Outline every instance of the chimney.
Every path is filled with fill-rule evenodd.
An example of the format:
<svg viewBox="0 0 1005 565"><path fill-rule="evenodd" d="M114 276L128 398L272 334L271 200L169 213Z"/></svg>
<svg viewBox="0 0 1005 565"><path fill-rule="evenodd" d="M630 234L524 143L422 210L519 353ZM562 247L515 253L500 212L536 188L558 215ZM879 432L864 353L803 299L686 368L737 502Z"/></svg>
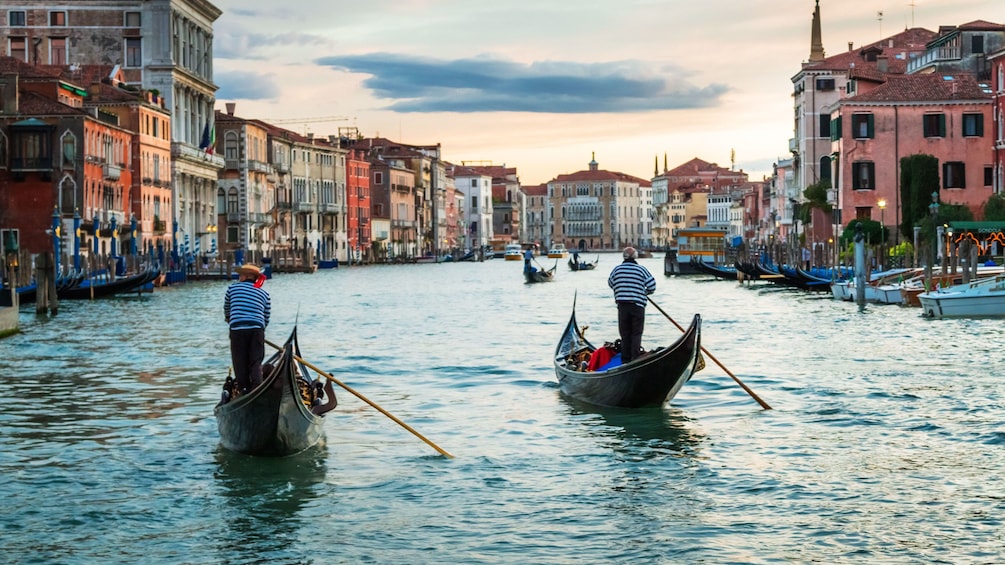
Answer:
<svg viewBox="0 0 1005 565"><path fill-rule="evenodd" d="M849 52L853 51L853 42L849 41L848 44L848 50Z"/></svg>
<svg viewBox="0 0 1005 565"><path fill-rule="evenodd" d="M228 115L233 116L236 108L236 103L232 102L228 102L224 105L226 106L226 111Z"/></svg>
<svg viewBox="0 0 1005 565"><path fill-rule="evenodd" d="M886 73L889 72L888 63L888 57L884 55L877 56L877 70L882 73Z"/></svg>

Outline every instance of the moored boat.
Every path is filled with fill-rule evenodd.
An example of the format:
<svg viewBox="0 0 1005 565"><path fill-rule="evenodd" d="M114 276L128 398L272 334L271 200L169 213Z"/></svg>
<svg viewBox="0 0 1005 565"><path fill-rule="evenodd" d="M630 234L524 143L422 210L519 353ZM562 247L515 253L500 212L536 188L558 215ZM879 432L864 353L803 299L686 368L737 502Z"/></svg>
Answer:
<svg viewBox="0 0 1005 565"><path fill-rule="evenodd" d="M635 408L661 406L670 401L693 375L704 366L700 354L700 315L696 314L691 323L678 340L671 345L648 352L626 364L614 366L610 364L597 370L588 371L589 361L597 350L585 337L577 324L574 306L573 311L556 348L554 360L555 370L562 393L577 400L600 406Z"/></svg>
<svg viewBox="0 0 1005 565"><path fill-rule="evenodd" d="M221 400L214 410L223 447L243 454L265 456L285 456L300 452L316 444L323 435L323 416L338 404L330 381L312 377L306 366L297 359L300 355L295 328L281 350L272 355L263 365L263 382L241 395L236 389L236 381L229 376L225 382Z"/></svg>
<svg viewBox="0 0 1005 565"><path fill-rule="evenodd" d="M562 259L568 256L568 251L564 244L560 243L554 243L549 249L547 254L548 258Z"/></svg>
<svg viewBox="0 0 1005 565"><path fill-rule="evenodd" d="M953 317L996 317L1005 316L1005 273L979 279L970 283L957 285L922 293L917 295L925 316L940 318Z"/></svg>

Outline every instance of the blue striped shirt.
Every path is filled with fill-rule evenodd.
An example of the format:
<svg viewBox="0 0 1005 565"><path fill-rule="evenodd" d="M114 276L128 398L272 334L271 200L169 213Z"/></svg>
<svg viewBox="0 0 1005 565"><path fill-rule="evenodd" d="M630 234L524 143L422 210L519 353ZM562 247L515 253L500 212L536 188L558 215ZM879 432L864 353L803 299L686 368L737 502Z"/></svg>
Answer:
<svg viewBox="0 0 1005 565"><path fill-rule="evenodd" d="M269 323L271 306L270 294L262 288L256 288L252 281L242 281L232 284L228 287L225 295L224 308L225 317L231 330L248 329L265 329Z"/></svg>
<svg viewBox="0 0 1005 565"><path fill-rule="evenodd" d="M655 280L652 274L644 267L632 261L625 261L614 268L611 272L607 283L614 291L614 297L617 302L630 302L645 307L647 303L647 295L655 292Z"/></svg>

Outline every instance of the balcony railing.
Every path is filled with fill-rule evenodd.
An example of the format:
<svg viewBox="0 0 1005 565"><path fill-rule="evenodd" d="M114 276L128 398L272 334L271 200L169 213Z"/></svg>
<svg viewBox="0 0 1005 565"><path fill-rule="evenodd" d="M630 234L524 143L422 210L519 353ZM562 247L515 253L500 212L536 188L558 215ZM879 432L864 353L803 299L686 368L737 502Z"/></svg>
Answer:
<svg viewBox="0 0 1005 565"><path fill-rule="evenodd" d="M320 203L320 212L324 214L335 214L340 212L341 206L337 204L331 203Z"/></svg>
<svg viewBox="0 0 1005 565"><path fill-rule="evenodd" d="M261 161L253 160L248 160L248 167L250 171L259 172L270 174L274 174L275 170L267 163Z"/></svg>
<svg viewBox="0 0 1005 565"><path fill-rule="evenodd" d="M121 171L120 167L112 164L107 163L103 165L103 178L110 180L119 180L121 175Z"/></svg>
<svg viewBox="0 0 1005 565"><path fill-rule="evenodd" d="M273 222L272 215L265 213L249 213L249 222L254 224L265 225L271 225Z"/></svg>
<svg viewBox="0 0 1005 565"><path fill-rule="evenodd" d="M11 165L11 170L16 171L36 171L51 170L52 167L51 158L47 156L35 158L12 157L10 161Z"/></svg>
<svg viewBox="0 0 1005 565"><path fill-rule="evenodd" d="M311 202L297 202L294 206L294 210L297 212L312 212L316 210L316 206Z"/></svg>

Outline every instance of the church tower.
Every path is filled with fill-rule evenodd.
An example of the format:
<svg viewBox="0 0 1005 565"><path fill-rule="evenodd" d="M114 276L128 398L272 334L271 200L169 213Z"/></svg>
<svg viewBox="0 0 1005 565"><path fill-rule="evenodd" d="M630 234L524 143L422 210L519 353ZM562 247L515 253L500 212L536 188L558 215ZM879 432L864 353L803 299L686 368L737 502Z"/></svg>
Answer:
<svg viewBox="0 0 1005 565"><path fill-rule="evenodd" d="M822 61L825 57L821 34L821 24L819 0L816 0L816 4L812 22L811 41L811 50L809 58L810 63Z"/></svg>

